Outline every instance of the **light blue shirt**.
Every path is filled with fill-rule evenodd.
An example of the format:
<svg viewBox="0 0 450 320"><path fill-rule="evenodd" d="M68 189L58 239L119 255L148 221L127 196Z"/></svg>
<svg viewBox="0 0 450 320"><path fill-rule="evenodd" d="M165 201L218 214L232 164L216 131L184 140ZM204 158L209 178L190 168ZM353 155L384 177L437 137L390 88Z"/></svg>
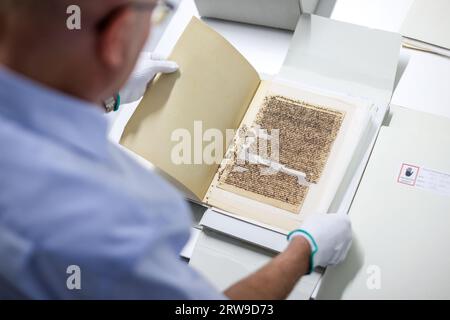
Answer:
<svg viewBox="0 0 450 320"><path fill-rule="evenodd" d="M179 258L179 253L189 238L191 218L187 205L176 191L159 177L142 167L117 146L107 140L107 122L100 108L41 86L0 66L0 298L65 299L79 298L86 299L221 299L225 298ZM81 289L69 290L67 283L69 278L70 289L79 282ZM79 267L80 273L68 270L73 265Z"/></svg>

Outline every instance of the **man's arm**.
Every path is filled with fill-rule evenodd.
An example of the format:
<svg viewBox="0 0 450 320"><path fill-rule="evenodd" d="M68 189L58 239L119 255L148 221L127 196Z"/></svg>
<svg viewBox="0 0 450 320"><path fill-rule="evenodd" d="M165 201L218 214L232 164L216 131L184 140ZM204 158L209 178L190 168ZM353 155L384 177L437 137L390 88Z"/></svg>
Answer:
<svg viewBox="0 0 450 320"><path fill-rule="evenodd" d="M299 279L313 268L320 266L324 267L337 264L343 261L352 243L352 235L350 219L346 214L315 214L305 220L301 228L290 233L289 238L291 242L286 250L258 271L234 285L224 292L226 296L232 299L285 299L292 290Z"/></svg>
<svg viewBox="0 0 450 320"><path fill-rule="evenodd" d="M309 261L311 253L311 249L307 240L302 237L295 237L285 251L277 256L273 260L258 271L232 286L224 292L227 297L236 300L242 299L261 300L265 299L276 300L285 299L293 289L295 285L301 277L309 271Z"/></svg>

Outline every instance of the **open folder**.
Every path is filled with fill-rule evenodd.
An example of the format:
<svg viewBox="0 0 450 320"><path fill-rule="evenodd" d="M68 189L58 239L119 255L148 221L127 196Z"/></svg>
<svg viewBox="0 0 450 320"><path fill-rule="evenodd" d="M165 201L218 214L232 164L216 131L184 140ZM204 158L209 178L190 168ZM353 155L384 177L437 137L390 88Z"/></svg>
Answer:
<svg viewBox="0 0 450 320"><path fill-rule="evenodd" d="M307 214L327 210L340 184L367 123L371 105L361 101L300 86L294 82L281 79L271 80L262 80L256 71L237 50L222 37L198 19L193 18L176 45L170 57L180 65L178 73L161 75L155 79L125 129L121 141L122 145L153 164L165 176L183 191L188 198L209 205L235 217L285 234L298 226Z"/></svg>

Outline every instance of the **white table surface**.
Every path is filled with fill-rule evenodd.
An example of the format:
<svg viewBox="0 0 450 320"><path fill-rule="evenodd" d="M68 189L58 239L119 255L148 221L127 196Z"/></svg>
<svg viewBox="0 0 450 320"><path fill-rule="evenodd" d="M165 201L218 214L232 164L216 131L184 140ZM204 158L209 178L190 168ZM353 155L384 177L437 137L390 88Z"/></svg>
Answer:
<svg viewBox="0 0 450 320"><path fill-rule="evenodd" d="M393 104L450 118L450 59L427 53L402 48L401 54L398 83L392 99ZM287 31L208 19L207 23L233 44L260 73L267 74L276 74L279 70L289 47L292 33ZM413 0L338 0L331 16L332 19L348 22L388 31L398 32ZM198 14L193 0L183 0L172 21L169 25L157 47L157 52L168 55L191 17ZM124 127L135 108L137 103L126 107L117 115L110 116L112 125L110 136L112 140L118 141ZM270 260L270 254L259 253L258 259ZM147 45L147 50L155 50L155 40ZM246 248L251 251L251 246Z"/></svg>
<svg viewBox="0 0 450 320"><path fill-rule="evenodd" d="M409 62L403 75L395 90L391 103L397 105L450 118L450 92L449 88L450 80L450 59L431 54L408 49L402 49L401 54L402 63L409 58ZM413 1L414 0L338 0L331 18L338 20L357 24L388 31L399 32L403 22Z"/></svg>
<svg viewBox="0 0 450 320"><path fill-rule="evenodd" d="M392 104L401 106L450 118L450 90L447 89L450 82L450 60L440 56L408 49L402 49L400 63L403 67L407 65L393 95ZM208 24L218 31L244 55L260 73L271 74L276 74L280 68L288 49L292 33L287 31L208 19ZM398 32L413 0L338 0L331 16L332 19L353 23L388 31ZM183 0L176 14L158 47L158 51L168 54L192 15L198 15L195 5L193 0ZM117 141L127 120L134 110L135 105L131 105L119 118L116 114L109 117L113 120L118 119L118 123L112 128L111 137ZM148 43L146 50L154 50L158 41L153 40ZM161 31L157 31L156 38L161 36Z"/></svg>

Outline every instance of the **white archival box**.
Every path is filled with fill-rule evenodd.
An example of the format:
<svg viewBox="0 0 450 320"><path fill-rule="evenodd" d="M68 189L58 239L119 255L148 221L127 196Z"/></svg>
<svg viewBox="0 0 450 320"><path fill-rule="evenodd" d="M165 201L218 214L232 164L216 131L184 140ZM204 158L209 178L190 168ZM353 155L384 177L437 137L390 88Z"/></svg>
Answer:
<svg viewBox="0 0 450 320"><path fill-rule="evenodd" d="M371 29L304 13L300 18L286 59L277 79L281 81L295 83L303 87L332 96L338 96L352 101L357 100L370 102L373 106L368 125L358 145L328 212L348 212L383 121L388 109L393 90L401 44L401 35L394 33ZM276 252L282 251L287 245L285 234L261 227L249 220L244 220L214 208L209 208L199 223L204 227Z"/></svg>
<svg viewBox="0 0 450 320"><path fill-rule="evenodd" d="M319 0L225 0L195 0L200 16L208 18L214 18L245 23L260 25L270 27L290 30L294 31L301 13L314 13L317 7Z"/></svg>

